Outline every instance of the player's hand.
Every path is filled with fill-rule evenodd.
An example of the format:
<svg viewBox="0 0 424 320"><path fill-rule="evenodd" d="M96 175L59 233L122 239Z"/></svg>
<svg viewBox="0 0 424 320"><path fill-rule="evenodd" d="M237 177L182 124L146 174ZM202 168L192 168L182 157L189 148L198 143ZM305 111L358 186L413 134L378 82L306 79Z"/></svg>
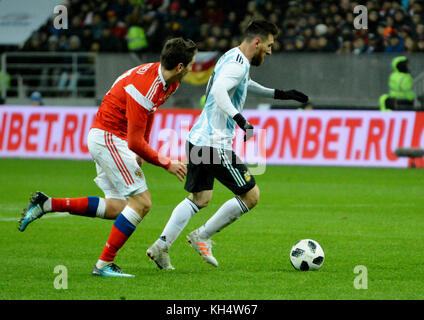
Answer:
<svg viewBox="0 0 424 320"><path fill-rule="evenodd" d="M254 127L248 122L247 121L244 129L244 130L246 133L244 137L244 140L245 142L252 138L254 134L253 131Z"/></svg>
<svg viewBox="0 0 424 320"><path fill-rule="evenodd" d="M136 160L140 168L142 167L143 161L143 160L140 156L136 155Z"/></svg>
<svg viewBox="0 0 424 320"><path fill-rule="evenodd" d="M185 180L184 179L187 173L187 169L184 163L181 162L177 160L173 160L172 159L171 164L168 169L168 172L175 175L181 182Z"/></svg>
<svg viewBox="0 0 424 320"><path fill-rule="evenodd" d="M241 129L246 132L244 139L245 142L251 138L253 137L253 131L254 127L239 113L233 117L233 118Z"/></svg>
<svg viewBox="0 0 424 320"><path fill-rule="evenodd" d="M277 89L275 89L274 98L274 99L285 100L293 100L298 101L302 103L306 103L309 99L308 96L301 92L296 90L291 90L285 91Z"/></svg>

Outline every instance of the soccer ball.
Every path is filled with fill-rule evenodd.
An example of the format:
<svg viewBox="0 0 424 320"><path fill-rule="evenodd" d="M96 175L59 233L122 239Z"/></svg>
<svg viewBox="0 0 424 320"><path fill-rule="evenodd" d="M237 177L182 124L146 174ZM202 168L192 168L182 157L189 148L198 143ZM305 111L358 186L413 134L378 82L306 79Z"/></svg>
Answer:
<svg viewBox="0 0 424 320"><path fill-rule="evenodd" d="M317 270L321 268L323 264L325 256L322 248L319 243L313 240L309 239L304 239L297 242L292 248L290 252L290 260L293 267L297 270L305 271L312 270Z"/></svg>

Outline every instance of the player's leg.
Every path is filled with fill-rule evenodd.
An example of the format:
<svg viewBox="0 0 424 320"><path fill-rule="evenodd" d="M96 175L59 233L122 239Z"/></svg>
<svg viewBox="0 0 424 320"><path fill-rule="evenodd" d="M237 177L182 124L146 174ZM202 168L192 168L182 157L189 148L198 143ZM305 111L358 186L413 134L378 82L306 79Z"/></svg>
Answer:
<svg viewBox="0 0 424 320"><path fill-rule="evenodd" d="M122 209L126 204L126 200L116 199L111 198L107 199L96 197L66 198L51 198L42 192L38 191L31 195L29 205L23 210L21 219L19 221L19 229L22 233L31 222L42 217L47 213L54 212L67 212L73 215L88 217L92 218L97 217L105 219L115 219Z"/></svg>
<svg viewBox="0 0 424 320"><path fill-rule="evenodd" d="M242 195L237 196L225 202L218 210L203 226L199 228L199 236L203 238L209 239L216 233L220 231L232 223L236 220L240 218L240 216L246 213L256 205L259 199L259 189L256 184L251 190Z"/></svg>
<svg viewBox="0 0 424 320"><path fill-rule="evenodd" d="M150 192L147 190L139 194L133 196L128 199L128 203L116 219L113 226L106 244L103 249L98 261L94 267L93 271L93 275L111 276L109 273L109 268L117 268L117 266L113 263L118 252L133 233L138 225L149 211L151 207L151 199ZM118 276L132 276L128 275L122 274ZM116 276L113 272L112 276Z"/></svg>
<svg viewBox="0 0 424 320"><path fill-rule="evenodd" d="M225 202L205 224L188 235L189 241L194 248L193 241L204 245L197 245L196 251L204 250L200 252L205 261L214 266L218 266L218 263L212 254L212 250L211 237L215 234L234 222L256 205L259 200L259 189L256 184L253 176L251 176L245 164L237 157L233 151L221 150L217 149L222 164L215 164L213 170L215 177L235 194L235 197Z"/></svg>
<svg viewBox="0 0 424 320"><path fill-rule="evenodd" d="M68 212L73 215L89 217L97 217L105 219L115 219L127 204L127 200L121 196L119 192L115 192L113 183L101 166L96 162L96 167L97 175L94 180L99 187L105 193L105 198L97 197L65 198L50 198L43 204L44 212Z"/></svg>
<svg viewBox="0 0 424 320"><path fill-rule="evenodd" d="M95 181L105 194L106 199L117 199L125 201L120 203L116 201L111 201L112 205L109 213L114 216L119 208L120 210L113 226L107 242L98 261L94 267L92 274L109 277L119 277L132 276L123 273L114 263L115 257L117 253L131 235L150 209L151 205L151 199L144 176L136 160L136 156L132 151L128 149L127 142L109 133L99 130L97 130L92 133L93 129L89 133L99 135L98 143L100 147L90 149L91 154L100 168L99 172L106 174L104 175L100 174L96 177ZM101 148L103 143L105 146L104 150Z"/></svg>
<svg viewBox="0 0 424 320"><path fill-rule="evenodd" d="M196 161L189 155L196 153L201 156L202 152L201 148L188 143L186 153L188 157L187 174L185 188L190 193L189 196L179 203L174 209L166 225L159 238L147 250L146 255L155 262L160 269L175 269L171 266L168 250L186 226L193 215L202 208L207 206L212 197L213 177L205 168L203 164Z"/></svg>
<svg viewBox="0 0 424 320"><path fill-rule="evenodd" d="M29 205L23 210L22 215L19 221L19 229L22 233L32 221L40 218L47 213L54 212L69 212L70 214L88 217L97 217L107 219L115 219L126 205L126 199L122 197L114 191L114 186L110 179L103 168L107 162L111 162L111 155L108 151L103 134L98 132L94 134L90 131L88 138L88 147L96 163L97 176L94 180L99 187L104 191L106 198L88 196L76 198L56 198L50 197L43 192L37 191L31 195Z"/></svg>
<svg viewBox="0 0 424 320"><path fill-rule="evenodd" d="M164 269L173 270L174 268L171 264L169 255L168 253L169 249L186 226L193 215L208 204L212 196L212 190L206 190L195 193L190 193L189 196L179 203L174 209L160 237L147 250L146 255L152 260L153 260L160 269Z"/></svg>
<svg viewBox="0 0 424 320"><path fill-rule="evenodd" d="M28 225L30 223L36 219L40 218L47 213L56 212L67 212L73 215L88 217L92 218L96 217L104 219L115 219L126 205L126 200L110 198L93 197L69 198L52 198L42 192L38 191L31 195L29 205L23 210L21 219L19 221L19 230L24 231Z"/></svg>

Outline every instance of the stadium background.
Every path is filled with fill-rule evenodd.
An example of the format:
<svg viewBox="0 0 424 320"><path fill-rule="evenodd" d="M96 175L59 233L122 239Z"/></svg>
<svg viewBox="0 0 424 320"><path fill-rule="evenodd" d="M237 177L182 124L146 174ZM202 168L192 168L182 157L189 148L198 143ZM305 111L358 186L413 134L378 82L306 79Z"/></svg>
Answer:
<svg viewBox="0 0 424 320"><path fill-rule="evenodd" d="M3 64L11 77L7 104L26 104L34 91L40 91L46 105L98 105L113 79L131 66L158 59L158 52L166 39L176 36L191 38L198 44L200 51L217 51L218 55L238 43L241 31L252 18L265 18L276 23L282 29L273 48L273 54L261 68L252 68L252 77L267 86L286 88L296 87L308 92L314 108L353 108L378 109L378 98L388 90L388 77L392 71L391 59L398 55L409 55L411 74L415 79L417 95L416 107L421 106L422 82L420 75L423 69L424 35L423 2L419 0L401 1L335 1L267 1L263 0L243 1L195 0L173 1L136 1L128 0L106 1L49 1L45 0L47 6L44 12L40 13L34 30L25 30L27 39L19 44L11 45L4 40L0 44L0 53L8 52ZM3 33L7 32L5 26L17 29L20 17L29 20L36 2L15 1L1 0L1 6L9 8L2 17ZM166 105L170 107L197 108L205 87L184 84L179 93ZM368 29L357 30L353 27L354 7L363 4L368 8ZM57 30L52 24L58 15L53 13L53 7L62 3L66 4L68 16L68 29ZM250 97L247 102L247 108L256 108L261 101ZM95 57L78 56L74 61L71 54L75 52L94 53ZM11 53L22 53L43 52L43 56L26 55L16 57ZM78 74L78 80L69 76L71 70ZM18 37L3 36L11 42ZM49 58L48 53L56 53ZM131 43L133 34L136 40Z"/></svg>
<svg viewBox="0 0 424 320"><path fill-rule="evenodd" d="M12 299L184 299L422 299L422 280L415 276L417 268L422 268L422 229L423 225L422 170L405 169L413 162L393 155L396 147L424 147L424 117L422 113L424 88L424 2L419 0L386 1L310 0L287 1L137 0L36 0L0 0L0 52L1 58L0 159L2 194L8 195L1 200L2 257L6 257L1 270L0 298ZM61 195L77 196L100 193L93 182L94 168L89 161L49 160L32 158L89 159L85 139L95 109L117 76L136 65L158 60L160 47L169 37L182 36L195 40L200 50L190 82L184 82L176 94L159 111L151 142L157 149L171 138L160 135L170 128L180 134L176 142L169 143L169 152L182 150L184 135L201 110L200 99L205 89L204 81L220 54L238 43L241 31L251 19L264 17L282 28L271 55L260 68L252 68L252 78L268 87L301 90L309 95L311 102L307 105L248 97L245 112L258 129L270 129L268 139L263 142L268 153L272 152L269 163L299 166L270 166L260 178L264 206L233 228L234 232L219 234L221 248L217 250L227 263L214 275L209 269L202 275L189 262L196 258L179 241L172 256L176 265L192 277L188 282L184 274L174 275L168 289L166 275L153 273L153 266L140 253L140 247L148 246L161 230L173 207L184 194L180 184L170 181L165 187L162 182L171 178L157 168L146 166L146 175L150 178L154 200L160 207L123 253L122 261L135 271L140 265L146 278L154 278L161 284L154 290L139 282L118 290L110 283L100 285L89 279L90 289L85 288L87 273L109 227L107 220L93 223L77 217L41 220L24 234L10 229L29 193L38 188ZM378 98L387 91L392 59L400 55L408 55L416 97L411 111L380 112ZM299 276L292 271L285 254L294 242L305 237L316 239L330 253L320 274ZM70 267L73 289L62 293L51 288L53 266L61 263ZM362 263L374 272L368 291L352 290L353 267ZM368 7L368 30L358 30L353 27L354 9L358 4ZM68 29L58 30L52 25L60 13L52 11L56 5L65 5L68 15ZM237 234L242 234L249 248L241 253L226 245ZM221 186L217 187L210 213L229 196ZM72 257L75 247L81 248L73 233L76 227L83 242L88 244L78 258ZM217 287L206 294L200 289L192 291L197 281ZM267 241L270 247L282 250L272 256L256 239ZM262 227L266 234L257 229L249 233L251 225ZM237 132L236 146L240 146L242 132ZM24 282L17 282L17 273L26 277ZM31 268L40 272L35 276L28 273ZM202 220L194 216L192 227ZM422 158L413 163L423 167ZM57 239L56 231L61 229L61 239ZM404 170L374 167L400 167ZM25 241L30 253L20 244ZM231 280L225 272L232 272Z"/></svg>

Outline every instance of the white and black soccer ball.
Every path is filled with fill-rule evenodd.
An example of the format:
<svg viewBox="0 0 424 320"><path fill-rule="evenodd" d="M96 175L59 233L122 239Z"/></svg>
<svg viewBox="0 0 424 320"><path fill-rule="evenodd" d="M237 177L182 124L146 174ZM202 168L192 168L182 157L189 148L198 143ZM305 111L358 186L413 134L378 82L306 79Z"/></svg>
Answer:
<svg viewBox="0 0 424 320"><path fill-rule="evenodd" d="M322 266L324 262L325 257L324 252L322 248L319 243L314 240L310 239L304 239L297 242L292 248L290 252L290 260L293 267L297 270L305 271L312 270L319 270Z"/></svg>

